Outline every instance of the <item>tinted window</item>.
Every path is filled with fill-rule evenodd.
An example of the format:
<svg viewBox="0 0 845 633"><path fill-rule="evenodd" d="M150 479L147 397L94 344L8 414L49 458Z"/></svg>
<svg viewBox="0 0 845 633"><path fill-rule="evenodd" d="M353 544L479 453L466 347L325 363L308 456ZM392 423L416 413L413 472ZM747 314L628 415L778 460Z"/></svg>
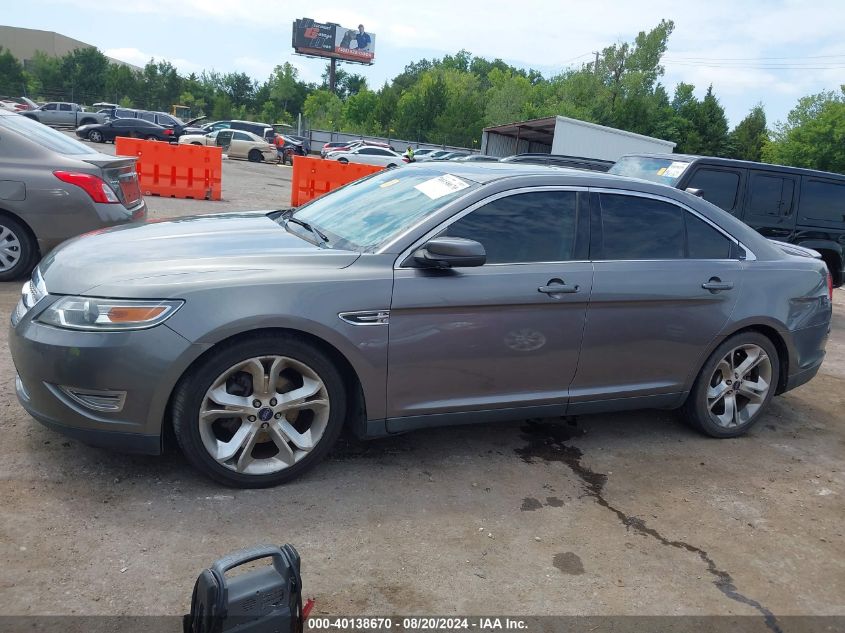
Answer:
<svg viewBox="0 0 845 633"><path fill-rule="evenodd" d="M70 104L62 103L64 104L60 104L60 108L59 106L60 111L71 111L72 109Z"/></svg>
<svg viewBox="0 0 845 633"><path fill-rule="evenodd" d="M685 213L687 236L688 257L694 259L727 259L731 257L732 242L720 232L704 221L690 213Z"/></svg>
<svg viewBox="0 0 845 633"><path fill-rule="evenodd" d="M771 216L779 217L788 215L791 211L794 182L790 179L786 179L778 176L758 174L754 174L751 183L751 192L749 206L749 212L756 215Z"/></svg>
<svg viewBox="0 0 845 633"><path fill-rule="evenodd" d="M800 210L802 217L833 222L845 222L845 185L805 178L801 193Z"/></svg>
<svg viewBox="0 0 845 633"><path fill-rule="evenodd" d="M23 136L30 141L47 148L60 154L69 155L81 155L94 153L94 151L85 145L52 128L25 117L16 115L0 117L0 130L9 129Z"/></svg>
<svg viewBox="0 0 845 633"><path fill-rule="evenodd" d="M51 104L47 104L42 108L45 110L51 110L49 111L57 110L57 104L53 103L49 103Z"/></svg>
<svg viewBox="0 0 845 633"><path fill-rule="evenodd" d="M167 115L159 114L158 117L158 123L162 125L177 125L177 121L171 117Z"/></svg>
<svg viewBox="0 0 845 633"><path fill-rule="evenodd" d="M112 122L112 127L122 129L124 128L135 127L137 122L136 120L124 119L117 119Z"/></svg>
<svg viewBox="0 0 845 633"><path fill-rule="evenodd" d="M702 197L709 202L727 211L731 211L735 208L739 188L740 176L738 172L704 168L696 171L686 187L700 189L703 193Z"/></svg>
<svg viewBox="0 0 845 633"><path fill-rule="evenodd" d="M242 132L234 132L233 135L233 139L236 140L247 141L251 141L254 140L250 138L246 133Z"/></svg>
<svg viewBox="0 0 845 633"><path fill-rule="evenodd" d="M155 113L149 112L140 112L138 115L139 118L146 121L155 122Z"/></svg>
<svg viewBox="0 0 845 633"><path fill-rule="evenodd" d="M115 118L133 118L136 116L136 112L132 110L123 109L115 109L115 115L114 113Z"/></svg>
<svg viewBox="0 0 845 633"><path fill-rule="evenodd" d="M361 148L355 153L362 154L371 155L380 153L378 151L371 148L369 148L363 147L365 148Z"/></svg>
<svg viewBox="0 0 845 633"><path fill-rule="evenodd" d="M601 197L603 246L601 259L624 260L680 259L684 257L684 222L682 209L674 205L648 198L622 195L603 195Z"/></svg>
<svg viewBox="0 0 845 633"><path fill-rule="evenodd" d="M571 259L574 247L576 220L576 192L545 191L512 195L491 202L477 209L450 225L442 234L454 237L461 237L478 241L485 247L488 263L510 263L552 261L563 261Z"/></svg>

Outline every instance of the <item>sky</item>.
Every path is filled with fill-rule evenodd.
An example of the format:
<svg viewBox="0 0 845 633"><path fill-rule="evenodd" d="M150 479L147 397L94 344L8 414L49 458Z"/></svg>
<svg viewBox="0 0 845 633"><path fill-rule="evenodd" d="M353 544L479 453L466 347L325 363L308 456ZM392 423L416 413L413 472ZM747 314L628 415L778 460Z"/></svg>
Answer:
<svg viewBox="0 0 845 633"><path fill-rule="evenodd" d="M244 72L263 82L277 65L288 61L298 68L302 80L319 82L326 61L296 56L291 49L291 23L302 16L355 28L360 22L376 37L374 66L342 65L346 70L363 74L374 89L401 72L407 63L464 50L489 59L499 57L516 66L536 69L548 76L590 60L594 52L614 43L632 40L639 31L652 29L663 18L676 23L664 61L666 72L661 81L671 92L679 81L694 84L700 98L711 83L733 126L757 103L763 103L770 125L783 119L801 96L839 87L845 80L845 3L841 0L815 0L811 3L788 0L688 0L684 1L616 0L567 1L563 0L426 0L417 2L372 0L303 2L299 0L137 0L110 2L99 0L4 0L0 21L7 25L55 31L97 46L107 55L142 67L151 58L170 60L183 74L208 70Z"/></svg>

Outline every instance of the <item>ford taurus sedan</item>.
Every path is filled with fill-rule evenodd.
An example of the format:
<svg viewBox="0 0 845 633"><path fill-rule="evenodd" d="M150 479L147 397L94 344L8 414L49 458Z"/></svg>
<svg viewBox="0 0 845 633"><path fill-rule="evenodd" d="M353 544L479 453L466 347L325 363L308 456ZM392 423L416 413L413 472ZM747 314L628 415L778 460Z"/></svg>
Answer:
<svg viewBox="0 0 845 633"><path fill-rule="evenodd" d="M725 439L747 432L763 415L773 397L811 380L821 365L831 320L831 289L826 267L811 251L773 243L706 201L662 185L591 172L509 164L425 163L374 174L293 210L196 217L103 231L68 242L40 262L13 315L10 344L17 371L17 394L26 411L46 425L88 443L125 451L159 454L166 427L171 427L186 457L196 468L220 482L245 488L275 485L303 473L326 454L345 425L367 438L444 425L649 408L680 409L685 419L708 435Z"/></svg>

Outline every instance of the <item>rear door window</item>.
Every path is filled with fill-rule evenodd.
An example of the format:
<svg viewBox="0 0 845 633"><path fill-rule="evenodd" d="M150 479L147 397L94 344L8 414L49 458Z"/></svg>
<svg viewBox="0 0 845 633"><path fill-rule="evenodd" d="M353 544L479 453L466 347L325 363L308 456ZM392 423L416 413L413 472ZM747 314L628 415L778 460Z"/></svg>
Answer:
<svg viewBox="0 0 845 633"><path fill-rule="evenodd" d="M740 171L705 167L696 170L686 187L702 190L702 198L728 212L734 212L738 203L740 180Z"/></svg>
<svg viewBox="0 0 845 633"><path fill-rule="evenodd" d="M750 191L748 210L749 214L759 216L766 216L778 218L790 215L792 211L795 183L792 178L775 174L754 172L751 176Z"/></svg>
<svg viewBox="0 0 845 633"><path fill-rule="evenodd" d="M617 194L601 194L601 226L602 236L600 253L594 254L593 259L612 260L637 260L680 259L684 258L685 230L683 211L680 207L669 203L643 197Z"/></svg>
<svg viewBox="0 0 845 633"><path fill-rule="evenodd" d="M234 140L245 141L253 141L253 139L245 133L240 131L237 131L233 133L233 138Z"/></svg>
<svg viewBox="0 0 845 633"><path fill-rule="evenodd" d="M810 177L804 177L802 185L799 212L800 218L812 221L819 221L827 223L845 224L845 184L822 180Z"/></svg>
<svg viewBox="0 0 845 633"><path fill-rule="evenodd" d="M72 111L71 105L66 103L62 103L61 105L60 103L60 111Z"/></svg>
<svg viewBox="0 0 845 633"><path fill-rule="evenodd" d="M140 112L139 114L139 118L145 121L154 122L155 122L156 117L155 113L149 112Z"/></svg>

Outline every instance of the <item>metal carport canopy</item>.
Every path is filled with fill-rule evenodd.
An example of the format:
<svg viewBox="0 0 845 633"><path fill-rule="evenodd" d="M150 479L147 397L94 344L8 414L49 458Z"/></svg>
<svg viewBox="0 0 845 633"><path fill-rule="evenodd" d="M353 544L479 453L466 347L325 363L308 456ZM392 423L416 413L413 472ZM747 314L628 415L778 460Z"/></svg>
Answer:
<svg viewBox="0 0 845 633"><path fill-rule="evenodd" d="M531 142L537 142L546 144L551 146L553 141L557 117L553 116L543 118L484 128L483 132L490 132Z"/></svg>

